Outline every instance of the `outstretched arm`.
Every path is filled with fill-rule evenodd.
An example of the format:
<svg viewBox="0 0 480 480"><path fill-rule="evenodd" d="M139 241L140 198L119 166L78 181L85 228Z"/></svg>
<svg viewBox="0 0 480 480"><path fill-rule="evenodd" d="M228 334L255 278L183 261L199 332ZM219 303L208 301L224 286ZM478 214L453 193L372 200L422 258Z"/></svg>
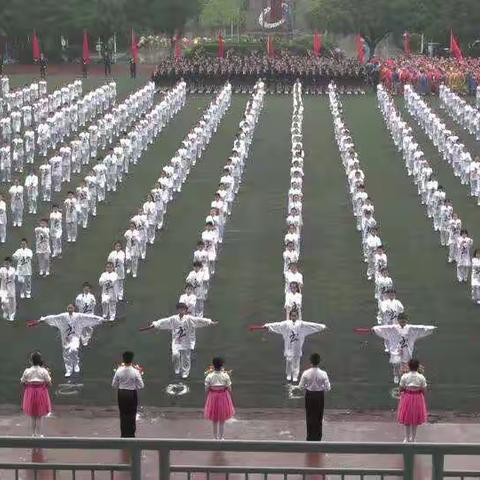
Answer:
<svg viewBox="0 0 480 480"><path fill-rule="evenodd" d="M437 327L433 326L416 325L412 325L409 330L409 334L410 338L414 341L432 334Z"/></svg>
<svg viewBox="0 0 480 480"><path fill-rule="evenodd" d="M382 325L380 326L373 326L372 331L378 336L386 340L391 340L398 335L397 331L394 325Z"/></svg>
<svg viewBox="0 0 480 480"><path fill-rule="evenodd" d="M305 335L308 335L320 332L326 329L326 325L318 323L310 322L302 322L302 330Z"/></svg>
<svg viewBox="0 0 480 480"><path fill-rule="evenodd" d="M190 318L195 328L200 328L209 326L213 326L218 324L218 322L207 318L197 317L195 317L191 316Z"/></svg>
<svg viewBox="0 0 480 480"><path fill-rule="evenodd" d="M151 322L151 324L143 327L140 327L139 331L147 331L152 329L167 330L171 330L172 328L171 317L167 317Z"/></svg>

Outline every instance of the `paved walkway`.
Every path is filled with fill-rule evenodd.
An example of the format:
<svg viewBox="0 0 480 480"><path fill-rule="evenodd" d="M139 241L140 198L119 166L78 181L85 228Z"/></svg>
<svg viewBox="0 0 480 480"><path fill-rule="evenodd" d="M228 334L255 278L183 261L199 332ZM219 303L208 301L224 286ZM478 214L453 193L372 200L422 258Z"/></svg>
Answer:
<svg viewBox="0 0 480 480"><path fill-rule="evenodd" d="M237 417L226 425L226 439L273 440L303 440L305 436L303 411L294 409L256 410L239 410ZM375 412L363 414L335 411L328 411L324 428L326 441L402 441L403 429L395 423L393 412ZM79 407L59 407L51 417L46 419L44 433L49 436L114 437L118 435L118 420L115 407L104 409L92 409ZM210 438L210 424L202 418L202 411L185 409L146 409L139 415L138 428L138 437L148 437L206 439ZM343 456L313 454L269 455L252 453L247 456L249 465L302 466L364 466L368 463L374 466L402 467L401 457ZM480 442L480 426L476 417L460 418L453 415L432 415L433 421L444 420L424 426L419 432L418 441L435 442ZM97 462L101 461L118 462L126 461L120 452L95 452L49 451L34 452L23 450L5 450L0 451L0 461L35 461L50 462L54 461ZM172 464L224 465L241 465L246 463L245 455L230 453L179 452L173 455ZM1 435L28 435L28 420L17 410L7 408L0 412ZM158 460L154 454L147 453L143 459L144 479L149 480L157 477ZM480 459L447 459L447 468L480 468ZM416 465L416 480L431 479L428 459L421 458ZM54 479L51 473L47 471L38 476L38 480ZM8 475L0 472L0 480L9 480ZM92 477L77 475L76 480ZM72 476L57 475L58 480ZM104 478L98 474L94 479L99 480ZM34 476L21 476L23 480ZM119 475L114 479L127 478Z"/></svg>

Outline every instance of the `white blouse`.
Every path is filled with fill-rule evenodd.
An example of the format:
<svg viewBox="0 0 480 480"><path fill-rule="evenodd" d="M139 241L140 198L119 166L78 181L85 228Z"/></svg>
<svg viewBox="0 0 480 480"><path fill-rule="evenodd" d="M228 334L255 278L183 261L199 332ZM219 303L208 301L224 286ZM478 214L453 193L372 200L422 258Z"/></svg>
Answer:
<svg viewBox="0 0 480 480"><path fill-rule="evenodd" d="M39 366L32 366L24 370L21 380L21 383L51 383L51 378L49 373L47 369L43 367Z"/></svg>
<svg viewBox="0 0 480 480"><path fill-rule="evenodd" d="M403 374L400 380L400 388L424 389L427 387L427 383L425 377L421 374L417 372L412 371L407 373Z"/></svg>
<svg viewBox="0 0 480 480"><path fill-rule="evenodd" d="M229 374L222 370L220 371L214 371L208 374L205 379L205 385L206 389L213 387L213 388L224 387L231 388L231 380Z"/></svg>

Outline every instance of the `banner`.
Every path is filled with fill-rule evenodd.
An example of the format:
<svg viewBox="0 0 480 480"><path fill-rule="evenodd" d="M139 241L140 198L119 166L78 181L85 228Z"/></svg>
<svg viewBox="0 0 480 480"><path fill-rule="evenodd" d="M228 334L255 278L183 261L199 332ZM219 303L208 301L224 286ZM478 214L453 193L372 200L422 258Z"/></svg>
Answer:
<svg viewBox="0 0 480 480"><path fill-rule="evenodd" d="M454 34L453 35L453 30L451 30L450 39L450 51L453 56L458 60L463 60L463 54L458 42Z"/></svg>
<svg viewBox="0 0 480 480"><path fill-rule="evenodd" d="M83 36L82 56L82 59L84 63L89 64L91 60L90 57L88 39L88 35L86 31L84 31Z"/></svg>
<svg viewBox="0 0 480 480"><path fill-rule="evenodd" d="M356 41L356 46L358 59L361 64L365 64L365 51L364 40L360 34L358 34L357 33L355 43Z"/></svg>
<svg viewBox="0 0 480 480"><path fill-rule="evenodd" d="M219 33L218 36L218 46L217 57L220 58L224 58L224 41L223 37L221 33Z"/></svg>
<svg viewBox="0 0 480 480"><path fill-rule="evenodd" d="M39 61L41 55L39 41L35 29L33 32L32 42L32 46L33 60L35 61Z"/></svg>
<svg viewBox="0 0 480 480"><path fill-rule="evenodd" d="M404 32L403 37L403 46L405 55L409 56L411 54L410 41L410 33L408 32Z"/></svg>
<svg viewBox="0 0 480 480"><path fill-rule="evenodd" d="M313 45L313 49L314 55L318 57L320 54L322 46L322 35L317 32L314 33Z"/></svg>
<svg viewBox="0 0 480 480"><path fill-rule="evenodd" d="M182 55L182 50L181 39L179 34L177 34L175 38L175 49L174 56L175 54L175 59L180 59Z"/></svg>
<svg viewBox="0 0 480 480"><path fill-rule="evenodd" d="M138 63L138 43L136 35L132 27L131 32L131 54L134 64Z"/></svg>
<svg viewBox="0 0 480 480"><path fill-rule="evenodd" d="M267 53L268 57L272 58L275 55L273 41L272 37L269 35L267 39Z"/></svg>

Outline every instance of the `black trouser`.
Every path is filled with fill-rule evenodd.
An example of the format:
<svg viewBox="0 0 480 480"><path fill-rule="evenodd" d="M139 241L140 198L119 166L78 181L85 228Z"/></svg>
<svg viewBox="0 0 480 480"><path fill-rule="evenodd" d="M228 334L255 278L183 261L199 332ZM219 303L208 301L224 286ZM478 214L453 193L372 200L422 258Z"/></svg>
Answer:
<svg viewBox="0 0 480 480"><path fill-rule="evenodd" d="M118 403L120 415L120 421L121 437L135 437L136 427L136 419L138 400L136 390L126 390L118 389Z"/></svg>
<svg viewBox="0 0 480 480"><path fill-rule="evenodd" d="M322 437L322 428L324 408L324 391L308 391L307 389L305 396L306 421L307 431L307 441L321 441Z"/></svg>

